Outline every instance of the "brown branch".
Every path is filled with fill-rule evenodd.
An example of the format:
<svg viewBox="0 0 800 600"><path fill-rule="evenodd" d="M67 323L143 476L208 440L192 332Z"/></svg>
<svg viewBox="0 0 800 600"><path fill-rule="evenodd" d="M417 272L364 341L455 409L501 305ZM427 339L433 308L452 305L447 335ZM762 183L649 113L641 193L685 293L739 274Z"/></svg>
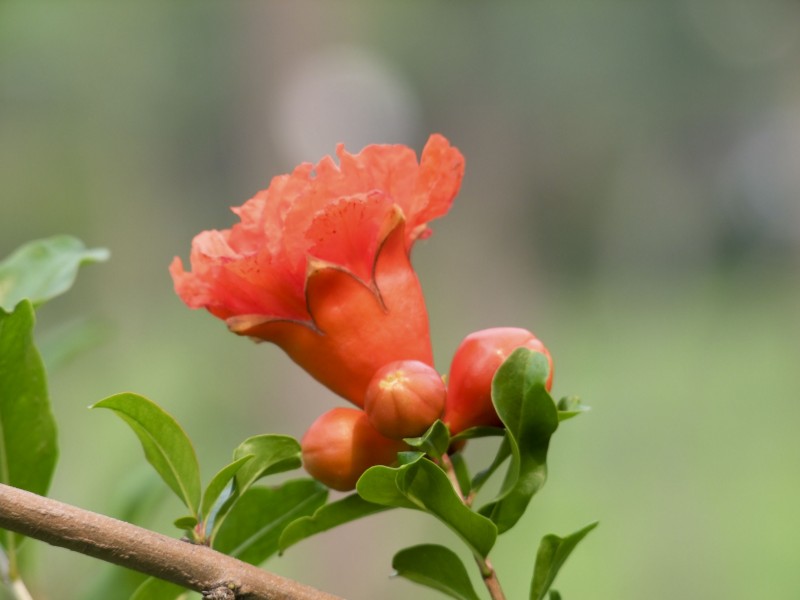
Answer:
<svg viewBox="0 0 800 600"><path fill-rule="evenodd" d="M0 484L0 527L52 544L169 581L196 591L219 594L226 588L233 591L236 599L259 600L342 600L334 596L285 578L275 575L206 547L181 541L111 518L5 485Z"/></svg>

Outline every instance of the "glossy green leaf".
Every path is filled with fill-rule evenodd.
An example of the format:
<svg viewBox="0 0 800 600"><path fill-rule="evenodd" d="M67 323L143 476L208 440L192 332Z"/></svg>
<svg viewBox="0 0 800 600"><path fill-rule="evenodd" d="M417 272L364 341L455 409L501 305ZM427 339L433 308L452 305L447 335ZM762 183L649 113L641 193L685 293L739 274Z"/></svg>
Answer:
<svg viewBox="0 0 800 600"><path fill-rule="evenodd" d="M105 399L95 404L91 408L107 408L112 410L126 422L138 437L147 459L164 481L190 510L194 516L198 515L201 492L199 466L193 446L187 435L173 417L147 398L133 393L121 393Z"/></svg>
<svg viewBox="0 0 800 600"><path fill-rule="evenodd" d="M281 534L279 541L279 550L282 554L286 549L302 540L322 532L327 531L338 526L371 515L388 510L392 507L379 505L366 501L357 494L352 494L334 502L322 506L309 516L302 517L290 523Z"/></svg>
<svg viewBox="0 0 800 600"><path fill-rule="evenodd" d="M419 507L405 496L398 488L396 481L399 470L408 466L407 465L397 468L379 465L367 469L357 481L356 488L358 495L368 502L389 507L408 508L415 509ZM417 454L416 461L422 460L423 454Z"/></svg>
<svg viewBox="0 0 800 600"><path fill-rule="evenodd" d="M357 493L368 502L396 507L414 508L428 512L453 530L470 548L473 552L485 557L495 542L498 530L491 521L469 509L462 501L445 472L429 460L419 457L415 462L395 468L380 466L369 468L357 482Z"/></svg>
<svg viewBox="0 0 800 600"><path fill-rule="evenodd" d="M581 399L577 396L568 396L560 399L557 405L559 421L563 421L574 417L582 413L590 410L590 407L583 405Z"/></svg>
<svg viewBox="0 0 800 600"><path fill-rule="evenodd" d="M519 348L513 352L497 371L493 380L492 393L495 408L506 428L511 458L499 495L496 499L480 509L480 513L487 516L496 523L500 533L505 532L515 524L525 511L534 494L545 484L547 470L546 459L550 438L558 426L557 408L545 386L549 371L548 359L541 353L524 348Z"/></svg>
<svg viewBox="0 0 800 600"><path fill-rule="evenodd" d="M403 549L395 555L392 562L392 567L396 570L397 575L439 591L453 598L460 600L479 600L461 559L451 550L443 546L431 544L425 544Z"/></svg>
<svg viewBox="0 0 800 600"><path fill-rule="evenodd" d="M214 505L217 501L224 490L231 482L234 477L244 464L252 460L254 455L248 454L234 461L223 468L212 478L203 494L200 509L200 514L203 519L208 518Z"/></svg>
<svg viewBox="0 0 800 600"><path fill-rule="evenodd" d="M177 519L173 521L173 525L177 528L183 530L192 530L198 523L198 519L193 516L185 516Z"/></svg>
<svg viewBox="0 0 800 600"><path fill-rule="evenodd" d="M400 470L397 477L397 489L420 508L433 515L449 527L465 541L475 553L485 557L494 545L497 535L497 528L490 520L470 510L463 502L454 488L452 483L443 470L428 460L421 460Z"/></svg>
<svg viewBox="0 0 800 600"><path fill-rule="evenodd" d="M299 468L302 464L301 457L301 450L299 442L290 436L273 434L264 434L248 438L237 447L234 452L234 461L248 455L253 455L253 459L239 469L235 476L238 491L241 495L254 483L262 477L269 475Z"/></svg>
<svg viewBox="0 0 800 600"><path fill-rule="evenodd" d="M463 497L468 496L472 490L472 484L468 467L461 452L457 452L450 455L450 459L456 479L459 485L460 490Z"/></svg>
<svg viewBox="0 0 800 600"><path fill-rule="evenodd" d="M421 452L414 450L416 451L402 451L397 453L397 465L400 466L413 463L425 456L425 452Z"/></svg>
<svg viewBox="0 0 800 600"><path fill-rule="evenodd" d="M477 493L491 476L508 458L511 454L511 448L508 437L505 437L500 444L492 463L485 469L477 473L473 479L471 485L473 491Z"/></svg>
<svg viewBox="0 0 800 600"><path fill-rule="evenodd" d="M153 577L150 577L141 584L130 598L130 600L176 600L189 591L181 586Z"/></svg>
<svg viewBox="0 0 800 600"><path fill-rule="evenodd" d="M108 260L109 252L105 249L87 249L81 241L71 236L61 235L31 242L20 247L0 264L0 307L10 312L22 299L29 299L33 305L37 306L67 291L73 284L79 268L82 264Z"/></svg>
<svg viewBox="0 0 800 600"><path fill-rule="evenodd" d="M551 534L543 537L537 553L530 595L530 600L543 600L561 567L579 542L592 530L599 524L595 522L564 538Z"/></svg>
<svg viewBox="0 0 800 600"><path fill-rule="evenodd" d="M410 446L437 459L447 452L450 441L450 436L448 428L441 420L436 420L422 436L415 438L407 438L403 440Z"/></svg>
<svg viewBox="0 0 800 600"><path fill-rule="evenodd" d="M216 535L212 544L215 549L257 566L278 551L281 533L287 525L301 517L311 515L326 502L328 491L321 483L308 479L300 479L287 482L276 488L250 487L234 504Z"/></svg>
<svg viewBox="0 0 800 600"><path fill-rule="evenodd" d="M499 427L479 426L466 429L451 437L451 442L454 442L487 437L500 437L505 435L505 430Z"/></svg>
<svg viewBox="0 0 800 600"><path fill-rule="evenodd" d="M0 482L42 495L47 493L55 468L58 456L56 424L50 406L45 368L33 340L35 316L31 303L24 299L10 314L0 308ZM23 537L0 529L0 544L7 550L11 573L16 570L16 548L22 541Z"/></svg>

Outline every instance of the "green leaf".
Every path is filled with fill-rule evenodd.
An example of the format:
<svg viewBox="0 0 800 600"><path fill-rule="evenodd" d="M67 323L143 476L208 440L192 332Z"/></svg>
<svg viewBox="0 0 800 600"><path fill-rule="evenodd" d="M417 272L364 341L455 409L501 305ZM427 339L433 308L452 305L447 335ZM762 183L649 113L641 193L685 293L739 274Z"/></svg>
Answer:
<svg viewBox="0 0 800 600"><path fill-rule="evenodd" d="M505 435L505 431L504 428L484 426L477 426L462 431L452 437L450 442L456 442L464 440L474 439L486 437L500 437Z"/></svg>
<svg viewBox="0 0 800 600"><path fill-rule="evenodd" d="M423 436L415 438L407 438L403 440L410 446L437 459L447 452L450 441L450 436L448 428L441 420L436 420L430 427Z"/></svg>
<svg viewBox="0 0 800 600"><path fill-rule="evenodd" d="M497 528L491 521L469 509L464 503L454 488L452 483L443 470L428 460L422 460L401 469L397 477L397 487L405 496L420 508L435 516L463 539L473 551L483 557L489 553L497 537Z"/></svg>
<svg viewBox="0 0 800 600"><path fill-rule="evenodd" d="M404 465L398 468L379 465L367 469L357 481L356 488L358 495L368 502L389 507L393 507L417 509L417 505L408 499L398 488L396 481L399 470L410 465ZM419 454L415 460L422 460L423 455Z"/></svg>
<svg viewBox="0 0 800 600"><path fill-rule="evenodd" d="M286 482L277 488L251 487L236 501L216 535L212 545L217 550L257 566L278 551L280 536L285 526L301 517L313 514L327 499L328 490L323 484L309 479L300 479Z"/></svg>
<svg viewBox="0 0 800 600"><path fill-rule="evenodd" d="M128 424L140 440L146 458L159 474L163 480L190 510L193 516L198 516L201 492L199 466L193 446L187 435L173 417L147 398L133 393L121 393L105 399L95 404L90 408L107 408L112 410Z"/></svg>
<svg viewBox="0 0 800 600"><path fill-rule="evenodd" d="M461 493L464 498L472 492L472 483L471 481L468 467L461 452L457 452L450 455L450 459L454 473L458 482Z"/></svg>
<svg viewBox="0 0 800 600"><path fill-rule="evenodd" d="M454 531L470 548L474 553L484 557L488 554L496 539L497 529L491 521L469 509L463 502L444 471L427 459L420 458L414 462L397 468L378 466L368 469L357 482L357 493L367 501L388 506L414 508L425 511L434 516Z"/></svg>
<svg viewBox="0 0 800 600"><path fill-rule="evenodd" d="M57 458L56 426L50 407L45 370L33 339L35 316L31 303L23 300L11 314L0 309L0 482L42 495L47 493Z"/></svg>
<svg viewBox="0 0 800 600"><path fill-rule="evenodd" d="M304 539L360 518L388 510L391 508L366 501L357 494L352 494L332 503L321 506L312 515L300 518L290 523L283 531L279 540L279 550L282 554L286 549Z"/></svg>
<svg viewBox="0 0 800 600"><path fill-rule="evenodd" d="M558 426L558 416L556 406L546 389L545 385L549 372L548 359L541 353L520 347L510 355L497 371L493 380L492 391L493 403L506 428L511 458L499 495L496 499L480 509L480 513L487 516L496 523L500 533L507 531L516 523L525 511L534 494L544 485L547 473L546 457L550 438Z"/></svg>
<svg viewBox="0 0 800 600"><path fill-rule="evenodd" d="M590 410L590 407L583 405L581 399L577 396L568 396L560 399L557 405L559 421L563 421L574 417L582 413Z"/></svg>
<svg viewBox="0 0 800 600"><path fill-rule="evenodd" d="M492 463L485 469L476 474L471 483L472 490L477 493L491 476L505 461L511 454L511 447L507 436L505 437L500 444L494 459Z"/></svg>
<svg viewBox="0 0 800 600"><path fill-rule="evenodd" d="M562 598L559 592L555 590L550 590L548 600L562 600Z"/></svg>
<svg viewBox="0 0 800 600"><path fill-rule="evenodd" d="M56 426L50 407L45 370L33 340L35 317L30 301L21 301L11 314L0 309L0 482L42 495L47 493L58 457ZM2 531L0 541L11 555L20 537Z"/></svg>
<svg viewBox="0 0 800 600"><path fill-rule="evenodd" d="M397 462L398 466L400 466L413 463L425 456L425 452L413 451L401 451L397 453Z"/></svg>
<svg viewBox="0 0 800 600"><path fill-rule="evenodd" d="M46 368L49 373L66 365L76 357L109 341L112 337L113 329L109 323L100 320L85 318L80 318L65 323L49 331L39 339L39 348Z"/></svg>
<svg viewBox="0 0 800 600"><path fill-rule="evenodd" d="M74 237L62 235L31 242L20 247L0 264L0 308L10 311L23 299L29 299L33 305L37 306L65 292L73 285L78 269L82 264L108 260L109 252L105 249L86 249L83 243Z"/></svg>
<svg viewBox="0 0 800 600"><path fill-rule="evenodd" d="M431 544L425 544L407 548L400 551L393 558L392 567L397 571L397 575L439 591L453 598L460 600L479 600L470 580L467 572L461 560L454 552L443 546Z"/></svg>
<svg viewBox="0 0 800 600"><path fill-rule="evenodd" d="M530 600L542 600L552 584L557 574L570 554L581 540L599 524L595 522L574 533L563 538L550 534L543 537L537 553L530 595ZM556 598L561 597L556 592Z"/></svg>
<svg viewBox="0 0 800 600"><path fill-rule="evenodd" d="M203 494L200 509L201 518L207 520L215 503L219 498L225 488L231 481L244 464L253 459L254 455L248 454L232 462L219 471L211 480Z"/></svg>
<svg viewBox="0 0 800 600"><path fill-rule="evenodd" d="M154 577L150 577L141 584L130 598L130 600L174 600L179 598L189 590L177 585Z"/></svg>
<svg viewBox="0 0 800 600"><path fill-rule="evenodd" d="M301 450L299 442L290 436L273 434L264 434L248 438L237 447L234 452L235 461L250 454L254 458L240 469L235 476L238 493L243 493L260 478L269 475L299 468L302 464L301 457Z"/></svg>
<svg viewBox="0 0 800 600"><path fill-rule="evenodd" d="M198 519L194 516L186 516L176 519L172 524L177 528L183 530L192 530L198 523Z"/></svg>

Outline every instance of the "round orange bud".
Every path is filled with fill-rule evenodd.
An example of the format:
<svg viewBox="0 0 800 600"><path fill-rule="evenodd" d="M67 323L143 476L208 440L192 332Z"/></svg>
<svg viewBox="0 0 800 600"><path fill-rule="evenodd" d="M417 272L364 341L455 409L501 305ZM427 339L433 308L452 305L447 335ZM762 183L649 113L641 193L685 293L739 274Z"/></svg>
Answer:
<svg viewBox="0 0 800 600"><path fill-rule="evenodd" d="M376 372L368 385L365 397L365 410L372 425L384 436L394 439L421 436L443 412L447 392L442 378L433 367L417 360L403 360L389 363Z"/></svg>
<svg viewBox="0 0 800 600"><path fill-rule="evenodd" d="M492 380L496 371L514 350L520 347L524 347L546 354L550 367L550 371L546 386L550 391L553 375L553 363L549 352L542 342L529 331L519 328L493 328L472 333L465 338L456 351L450 369L444 420L453 435L473 426L502 426L501 422L492 403L491 396Z"/></svg>
<svg viewBox="0 0 800 600"><path fill-rule="evenodd" d="M369 422L366 413L359 409L339 407L328 411L315 420L304 435L301 441L303 464L309 474L330 488L341 491L353 490L360 475L369 467L381 464L388 465L395 461L397 452L406 448L405 444L382 436Z"/></svg>

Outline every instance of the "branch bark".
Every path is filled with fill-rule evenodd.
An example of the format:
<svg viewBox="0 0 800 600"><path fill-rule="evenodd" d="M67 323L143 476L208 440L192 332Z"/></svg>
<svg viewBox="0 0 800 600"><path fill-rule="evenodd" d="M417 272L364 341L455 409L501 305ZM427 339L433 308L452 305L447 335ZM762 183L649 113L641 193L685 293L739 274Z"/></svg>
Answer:
<svg viewBox="0 0 800 600"><path fill-rule="evenodd" d="M199 592L209 592L223 588L233 590L236 599L259 600L342 600L337 597L268 572L203 546L195 545L172 538L111 518L12 487L0 483L0 527L33 538L169 581Z"/></svg>

